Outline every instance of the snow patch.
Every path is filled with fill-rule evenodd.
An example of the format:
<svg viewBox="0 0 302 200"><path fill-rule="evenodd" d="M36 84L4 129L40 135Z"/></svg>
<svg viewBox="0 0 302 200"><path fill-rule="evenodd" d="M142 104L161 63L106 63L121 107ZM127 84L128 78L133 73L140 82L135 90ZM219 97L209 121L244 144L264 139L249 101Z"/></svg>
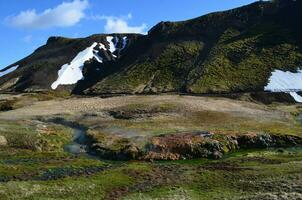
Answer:
<svg viewBox="0 0 302 200"><path fill-rule="evenodd" d="M100 63L102 63L103 62L102 57L101 57L97 54L98 52L94 55L94 58Z"/></svg>
<svg viewBox="0 0 302 200"><path fill-rule="evenodd" d="M97 54L100 52L96 50L94 50L94 57L99 63L103 63L103 58Z"/></svg>
<svg viewBox="0 0 302 200"><path fill-rule="evenodd" d="M5 70L5 71L0 72L0 77L4 76L16 70L19 66L20 65L15 65L17 66L10 67L10 68Z"/></svg>
<svg viewBox="0 0 302 200"><path fill-rule="evenodd" d="M116 45L113 41L114 37L112 36L107 36L106 39L109 44L109 51L112 53L116 51Z"/></svg>
<svg viewBox="0 0 302 200"><path fill-rule="evenodd" d="M82 72L83 67L85 62L93 58L95 58L99 63L103 63L103 59L99 54L100 50L109 51L110 51L113 57L116 58L118 57L112 53L116 52L114 51L121 50L118 47L119 38L116 36L115 37L111 36L107 36L106 39L109 44L109 49L102 43L98 43L94 42L91 46L80 52L78 54L70 63L64 64L58 72L58 79L54 82L52 83L51 87L54 91L59 85L69 85L77 83L80 80L84 79ZM128 40L126 36L122 37L123 41L122 49L126 47L127 43ZM100 70L98 67L96 70Z"/></svg>
<svg viewBox="0 0 302 200"><path fill-rule="evenodd" d="M126 47L128 41L127 36L124 36L123 39L123 43L121 51L122 50Z"/></svg>
<svg viewBox="0 0 302 200"><path fill-rule="evenodd" d="M302 70L300 70L296 73L291 72L287 71L285 72L280 70L276 70L271 74L273 75L269 78L269 82L268 84L265 88L266 91L278 92L301 91L302 91Z"/></svg>
<svg viewBox="0 0 302 200"><path fill-rule="evenodd" d="M99 44L99 48L104 50L107 51L107 49L104 44L100 43Z"/></svg>
<svg viewBox="0 0 302 200"><path fill-rule="evenodd" d="M302 97L295 92L302 91L302 70L298 70L297 74L292 72L286 71L286 72L279 70L275 70L269 79L269 82L267 86L266 85L264 89L265 91L278 92L284 92L288 93L298 102L302 102Z"/></svg>
<svg viewBox="0 0 302 200"><path fill-rule="evenodd" d="M80 52L77 55L69 64L64 64L58 72L58 78L51 86L51 87L54 91L59 85L68 85L77 83L78 81L83 79L84 78L82 72L83 67L85 62L93 58L95 58L98 62L102 62L102 61L95 50L94 49L97 45L99 43L94 42L91 46Z"/></svg>
<svg viewBox="0 0 302 200"><path fill-rule="evenodd" d="M302 103L302 97L298 94L295 92L290 92L289 94L293 97L296 102Z"/></svg>

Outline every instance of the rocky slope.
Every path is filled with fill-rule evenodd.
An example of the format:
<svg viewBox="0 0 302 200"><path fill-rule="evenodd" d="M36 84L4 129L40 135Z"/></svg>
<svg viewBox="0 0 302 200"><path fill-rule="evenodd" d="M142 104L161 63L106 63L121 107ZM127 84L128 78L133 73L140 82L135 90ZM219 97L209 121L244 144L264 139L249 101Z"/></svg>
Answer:
<svg viewBox="0 0 302 200"><path fill-rule="evenodd" d="M9 91L51 90L51 85L58 80L58 71L64 67L71 66L78 54L96 42L97 44L92 50L104 61L100 62L91 52L92 57L83 61L82 65L77 66L84 78L71 85L60 84L55 90L66 90L79 94L143 93L178 92L187 93L224 93L258 91L263 91L273 71L277 70L296 72L302 64L302 30L298 19L302 19L302 2L291 0L279 0L277 1L261 1L232 10L210 14L187 21L177 22L161 22L151 29L147 35L119 34L113 34L113 39L108 41L108 35L94 35L87 38L77 39L72 39L53 37L49 39L46 45L39 48L31 55L9 66L5 70L15 66L20 66L13 72L0 78L0 89ZM109 45L114 46L117 50L112 49ZM127 37L126 44L122 41Z"/></svg>
<svg viewBox="0 0 302 200"><path fill-rule="evenodd" d="M34 53L23 59L1 70L5 75L1 76L0 83L1 90L16 91L23 91L56 90L63 90L72 91L73 89L78 90L83 87L87 88L94 83L95 79L98 79L112 73L111 67L118 59L122 58L126 48L140 35L132 34L113 34L109 35L101 34L93 35L86 38L74 39L59 37L50 37L45 45L37 49ZM16 68L13 72L6 74L4 73L12 68ZM59 76L60 70L67 66L67 70L63 70L61 77ZM79 77L78 71L82 73L83 77ZM70 84L70 82L75 82L74 84ZM91 53L92 57L89 57ZM54 84L56 80L57 84Z"/></svg>

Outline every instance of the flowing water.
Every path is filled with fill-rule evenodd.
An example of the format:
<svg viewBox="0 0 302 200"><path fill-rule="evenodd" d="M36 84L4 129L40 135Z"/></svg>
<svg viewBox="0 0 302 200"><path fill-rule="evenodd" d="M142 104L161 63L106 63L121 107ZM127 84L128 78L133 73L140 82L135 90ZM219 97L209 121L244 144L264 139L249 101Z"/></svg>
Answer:
<svg viewBox="0 0 302 200"><path fill-rule="evenodd" d="M302 126L302 114L299 114L297 117L298 120L301 124Z"/></svg>
<svg viewBox="0 0 302 200"><path fill-rule="evenodd" d="M76 123L71 121L66 120L63 118L58 117L56 118L48 119L47 122L49 122L62 125L70 128L73 130L73 134L72 141L64 146L64 151L75 155L84 154L88 155L88 148L87 143L88 141L86 135L87 128Z"/></svg>
<svg viewBox="0 0 302 200"><path fill-rule="evenodd" d="M64 147L64 151L74 154L86 154L87 152L87 145L85 144L87 140L86 137L86 129L82 128L74 128L73 126L73 141L68 144L67 143Z"/></svg>

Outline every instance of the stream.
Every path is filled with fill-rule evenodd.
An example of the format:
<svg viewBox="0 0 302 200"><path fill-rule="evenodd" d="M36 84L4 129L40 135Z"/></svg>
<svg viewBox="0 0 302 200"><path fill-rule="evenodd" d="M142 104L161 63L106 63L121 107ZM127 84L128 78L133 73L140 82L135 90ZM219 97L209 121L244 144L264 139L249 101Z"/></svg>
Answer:
<svg viewBox="0 0 302 200"><path fill-rule="evenodd" d="M86 129L86 127L74 122L66 120L64 118L56 117L58 118L53 118L46 121L49 122L56 124L63 125L63 126L71 128L73 130L73 134L72 141L65 145L64 147L64 151L75 155L83 154L88 156L92 156L88 153L88 148L87 144L88 140L86 136L87 127Z"/></svg>
<svg viewBox="0 0 302 200"><path fill-rule="evenodd" d="M302 126L302 114L298 114L297 119L300 123Z"/></svg>
<svg viewBox="0 0 302 200"><path fill-rule="evenodd" d="M86 129L82 128L79 128L69 127L73 129L73 139L70 143L65 145L64 147L64 151L69 153L78 155L79 154L87 154L87 145L85 144L87 140L86 137Z"/></svg>

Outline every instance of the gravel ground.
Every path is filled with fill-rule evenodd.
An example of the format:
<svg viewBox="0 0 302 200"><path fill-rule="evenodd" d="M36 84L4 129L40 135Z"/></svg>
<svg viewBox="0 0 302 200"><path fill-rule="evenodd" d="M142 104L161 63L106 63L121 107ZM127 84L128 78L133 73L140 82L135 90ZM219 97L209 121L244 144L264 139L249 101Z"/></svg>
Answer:
<svg viewBox="0 0 302 200"><path fill-rule="evenodd" d="M174 103L181 107L186 111L216 111L230 113L245 116L250 116L273 119L278 119L287 118L286 113L279 111L269 109L264 105L243 101L234 100L225 98L201 97L170 95L159 95L155 96L123 96L107 98L91 97L74 97L69 99L44 101L36 102L32 105L9 111L0 113L0 119L5 120L11 120L30 119L36 117L64 114L76 115L88 113L101 112L107 109L110 109L131 104L140 104L142 103L147 104L170 103Z"/></svg>

